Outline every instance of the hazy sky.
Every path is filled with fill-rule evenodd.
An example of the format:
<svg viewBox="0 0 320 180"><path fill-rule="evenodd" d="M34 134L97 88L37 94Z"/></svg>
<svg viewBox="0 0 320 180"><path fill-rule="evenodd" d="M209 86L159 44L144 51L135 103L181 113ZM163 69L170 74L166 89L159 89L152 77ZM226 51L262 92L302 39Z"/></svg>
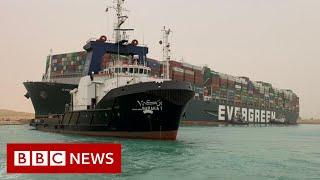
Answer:
<svg viewBox="0 0 320 180"><path fill-rule="evenodd" d="M147 44L150 49L149 57L161 58L161 49L158 43L161 37L161 28L165 25L171 27L174 32L172 37L173 57L179 59L183 57L186 62L201 65L207 64L217 71L234 75L247 76L254 80L260 80L272 83L276 87L294 90L301 97L301 115L305 117L320 116L320 0L314 0L164 0L126 0L130 18L129 23L136 30L132 36ZM21 82L28 80L40 80L45 67L45 59L51 47L55 53L71 52L81 50L82 47L89 38L108 33L108 37L112 36L112 17L104 12L106 6L113 0L0 0L0 75L1 79L0 96L0 108L33 112L31 102L23 97L26 92Z"/></svg>

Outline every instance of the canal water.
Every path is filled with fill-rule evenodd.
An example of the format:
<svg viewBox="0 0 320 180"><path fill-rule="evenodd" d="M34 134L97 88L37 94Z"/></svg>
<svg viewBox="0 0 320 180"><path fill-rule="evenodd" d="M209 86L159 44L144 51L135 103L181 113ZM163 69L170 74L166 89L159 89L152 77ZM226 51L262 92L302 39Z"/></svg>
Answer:
<svg viewBox="0 0 320 180"><path fill-rule="evenodd" d="M297 126L274 126L262 127L258 126L242 127L180 127L178 140L174 142L168 142L144 140L134 140L114 138L98 138L70 135L53 134L40 132L33 130L28 126L0 126L0 179L42 180L75 179L79 180L92 179L147 179L181 179L185 180L206 179L286 179L320 179L320 126L316 125L301 125ZM40 175L6 174L6 143L89 143L91 142L108 143L122 143L122 175L85 175L81 174L69 175Z"/></svg>

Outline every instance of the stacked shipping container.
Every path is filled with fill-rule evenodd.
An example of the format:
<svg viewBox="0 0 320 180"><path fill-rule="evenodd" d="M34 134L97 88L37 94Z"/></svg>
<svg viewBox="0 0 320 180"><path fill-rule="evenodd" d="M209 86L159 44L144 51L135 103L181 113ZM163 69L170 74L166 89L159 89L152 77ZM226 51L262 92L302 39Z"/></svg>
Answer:
<svg viewBox="0 0 320 180"><path fill-rule="evenodd" d="M281 90L273 88L271 84L264 82L260 81L256 82L251 81L248 77L235 77L228 75L220 73L212 72L211 79L205 84L206 88L211 90L211 94L209 91L209 94L214 101L220 101L224 104L226 99L228 104L233 104L237 106L246 106L258 108L274 109L284 111L288 111L299 112L299 100L298 96L294 94L291 90Z"/></svg>
<svg viewBox="0 0 320 180"><path fill-rule="evenodd" d="M49 64L51 67L51 79L65 77L77 77L82 75L85 63L86 57L86 52L74 52L76 53L61 54L52 56L51 64L50 63L50 57L47 58L47 72L49 68Z"/></svg>
<svg viewBox="0 0 320 180"><path fill-rule="evenodd" d="M200 67L185 63L174 61L169 61L170 65L169 74L171 79L175 80L188 82L192 85L197 97L209 96L211 97L206 99L212 99L219 102L237 106L249 106L259 108L276 109L282 111L288 111L299 112L299 97L290 90L282 90L273 88L271 84L262 81L254 82L247 77L236 77L229 75L212 71L207 67ZM86 52L77 52L75 53L61 54L52 56L51 67L51 78L71 77L82 76L86 58ZM147 59L146 65L152 69L151 75L155 77L164 77L166 73L166 62L162 62L152 59ZM134 63L132 58L125 56L121 56L105 54L102 61L101 68L105 68L117 62L126 63ZM50 63L49 62L50 56L47 59L47 72Z"/></svg>
<svg viewBox="0 0 320 180"><path fill-rule="evenodd" d="M174 61L170 61L169 71L170 77L171 79L179 81L183 81L188 82L193 85L194 90L198 93L203 94L203 90L204 74L203 68L201 67L191 65L191 64ZM161 76L165 76L166 72L166 62L162 62L161 64L160 73ZM201 91L198 89L202 89Z"/></svg>

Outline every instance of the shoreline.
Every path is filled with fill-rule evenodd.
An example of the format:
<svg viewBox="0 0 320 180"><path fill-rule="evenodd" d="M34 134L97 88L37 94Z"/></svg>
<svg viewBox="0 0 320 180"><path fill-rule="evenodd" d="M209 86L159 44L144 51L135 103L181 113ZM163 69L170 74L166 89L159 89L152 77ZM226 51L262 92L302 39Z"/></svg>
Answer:
<svg viewBox="0 0 320 180"><path fill-rule="evenodd" d="M320 125L320 121L299 121L298 124L307 124L316 125Z"/></svg>
<svg viewBox="0 0 320 180"><path fill-rule="evenodd" d="M24 125L29 124L30 120L31 119L23 119L19 120L0 120L0 126L13 125Z"/></svg>
<svg viewBox="0 0 320 180"><path fill-rule="evenodd" d="M15 110L0 109L0 126L7 125L22 125L29 124L31 119L34 119L35 115L32 113L23 112L13 111Z"/></svg>

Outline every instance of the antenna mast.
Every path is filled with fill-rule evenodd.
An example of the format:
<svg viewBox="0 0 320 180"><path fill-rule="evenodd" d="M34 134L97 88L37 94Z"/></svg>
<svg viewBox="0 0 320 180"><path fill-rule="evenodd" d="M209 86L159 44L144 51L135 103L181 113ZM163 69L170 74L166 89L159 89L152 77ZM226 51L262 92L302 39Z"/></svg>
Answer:
<svg viewBox="0 0 320 180"><path fill-rule="evenodd" d="M113 6L108 6L106 10L107 13L109 10L109 8L113 9L116 11L116 15L117 17L114 30L114 34L115 42L118 43L123 43L121 44L128 42L128 38L129 38L126 32L128 31L132 31L135 29L124 29L120 27L125 23L125 22L128 18L128 16L127 15L123 15L123 12L128 11L123 7L125 2L125 0L114 0L112 1L116 4Z"/></svg>
<svg viewBox="0 0 320 180"><path fill-rule="evenodd" d="M166 71L165 76L166 74L165 78L167 79L170 79L170 64L169 62L171 58L170 55L171 52L169 40L169 36L171 33L172 32L171 29L166 29L165 25L162 31L163 33L163 41L164 42L160 41L160 44L164 45L163 46L163 61L166 61Z"/></svg>

